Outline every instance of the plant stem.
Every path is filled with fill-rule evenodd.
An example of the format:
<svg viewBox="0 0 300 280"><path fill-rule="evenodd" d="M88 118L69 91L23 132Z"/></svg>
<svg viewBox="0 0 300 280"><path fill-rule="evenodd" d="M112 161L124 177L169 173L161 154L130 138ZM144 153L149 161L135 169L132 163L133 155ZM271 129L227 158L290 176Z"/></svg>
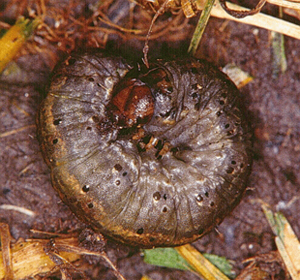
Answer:
<svg viewBox="0 0 300 280"><path fill-rule="evenodd" d="M192 38L190 44L188 51L189 54L195 55L197 49L203 33L207 24L208 20L210 16L211 11L213 7L215 0L207 0L207 1L204 8L202 12Z"/></svg>

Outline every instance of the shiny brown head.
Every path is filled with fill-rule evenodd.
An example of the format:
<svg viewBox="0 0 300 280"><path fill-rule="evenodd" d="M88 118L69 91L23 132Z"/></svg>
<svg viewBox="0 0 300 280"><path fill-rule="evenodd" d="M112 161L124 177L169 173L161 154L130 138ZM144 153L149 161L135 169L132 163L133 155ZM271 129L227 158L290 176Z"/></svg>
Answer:
<svg viewBox="0 0 300 280"><path fill-rule="evenodd" d="M124 80L121 84L116 86L116 91L109 105L109 113L114 122L121 127L127 127L140 126L145 124L149 122L153 116L154 108L154 100L152 96L151 89L144 83L139 80L132 78Z"/></svg>

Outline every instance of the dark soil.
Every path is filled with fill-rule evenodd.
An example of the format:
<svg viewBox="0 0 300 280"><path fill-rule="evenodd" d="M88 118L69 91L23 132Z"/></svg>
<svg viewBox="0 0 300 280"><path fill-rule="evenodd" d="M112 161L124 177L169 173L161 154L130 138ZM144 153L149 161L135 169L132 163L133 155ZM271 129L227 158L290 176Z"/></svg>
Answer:
<svg viewBox="0 0 300 280"><path fill-rule="evenodd" d="M245 25L212 18L205 32L198 55L207 59L222 67L229 63L234 63L254 77L253 81L241 89L254 133L253 142L254 163L247 190L242 201L232 213L218 228L193 244L197 248L202 252L217 254L233 261L234 269L238 275L245 266L243 262L247 258L264 254L271 254L275 249L274 236L261 208L262 201L270 205L274 211L281 211L289 221L298 237L300 237L300 205L299 201L300 171L300 41L285 36L285 48L287 60L287 69L285 73L274 74L270 32ZM0 87L0 205L13 205L34 211L34 217L18 211L0 209L0 222L8 223L13 239L33 237L29 229L35 229L44 231L66 233L85 229L85 225L79 221L60 200L50 183L49 171L41 155L36 135L35 118L38 107L45 93L51 70L49 61L41 54L21 56L17 62L19 74L15 76L2 76ZM145 264L139 250L114 243L109 241L107 245L107 253L111 260L116 262L119 269L126 279L139 279L146 274L153 279L199 279L191 273L161 268ZM177 30L181 34L187 32L185 41L163 43L162 38L150 43L149 55L157 57L185 52L196 20L192 19L185 30ZM96 265L89 265L84 258L79 264L89 278L96 279L115 279L112 273L101 261ZM143 42L132 40L125 43L120 49L120 53L142 57ZM285 275L284 268L278 263L263 261L266 272L274 273L274 279L284 279ZM113 36L112 41L122 42L120 38ZM128 54L133 46L135 55Z"/></svg>

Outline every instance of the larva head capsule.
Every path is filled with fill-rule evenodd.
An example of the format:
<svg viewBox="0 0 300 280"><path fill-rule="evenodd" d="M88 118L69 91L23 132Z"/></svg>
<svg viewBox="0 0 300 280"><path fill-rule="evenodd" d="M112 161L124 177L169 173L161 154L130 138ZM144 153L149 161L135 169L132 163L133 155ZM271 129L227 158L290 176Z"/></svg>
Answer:
<svg viewBox="0 0 300 280"><path fill-rule="evenodd" d="M129 78L121 82L117 87L114 95L111 101L109 106L109 110L112 121L122 128L138 127L143 125L149 122L153 116L154 108L154 100L152 95L151 90L146 84L137 79Z"/></svg>

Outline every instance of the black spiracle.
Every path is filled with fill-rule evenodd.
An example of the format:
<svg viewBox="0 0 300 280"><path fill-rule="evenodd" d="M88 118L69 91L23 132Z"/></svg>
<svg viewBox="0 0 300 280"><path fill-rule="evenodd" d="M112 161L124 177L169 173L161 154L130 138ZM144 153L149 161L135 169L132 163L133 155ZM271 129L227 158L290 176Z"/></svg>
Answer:
<svg viewBox="0 0 300 280"><path fill-rule="evenodd" d="M239 92L227 76L206 61L193 59L169 61L160 60L151 64L150 69L143 70L119 57L106 57L102 54L73 56L63 63L54 76L49 92L40 109L38 117L38 129L43 155L51 170L52 183L62 199L80 219L91 225L94 229L122 242L139 247L175 246L195 241L223 219L239 202L244 192L251 165L251 146L249 130Z"/></svg>

